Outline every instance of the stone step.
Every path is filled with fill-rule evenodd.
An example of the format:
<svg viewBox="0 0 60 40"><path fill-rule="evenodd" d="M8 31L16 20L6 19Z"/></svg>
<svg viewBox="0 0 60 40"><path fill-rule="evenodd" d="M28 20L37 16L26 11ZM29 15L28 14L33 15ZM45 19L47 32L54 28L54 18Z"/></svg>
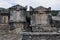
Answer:
<svg viewBox="0 0 60 40"><path fill-rule="evenodd" d="M20 32L20 34L25 35L60 35L60 33L54 32Z"/></svg>

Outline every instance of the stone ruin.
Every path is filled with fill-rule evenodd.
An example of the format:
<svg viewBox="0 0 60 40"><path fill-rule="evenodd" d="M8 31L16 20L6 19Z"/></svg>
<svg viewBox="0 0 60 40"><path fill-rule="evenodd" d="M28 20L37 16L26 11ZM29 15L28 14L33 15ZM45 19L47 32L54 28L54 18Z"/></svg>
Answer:
<svg viewBox="0 0 60 40"><path fill-rule="evenodd" d="M51 22L52 19L50 15L49 14L51 10L50 6L49 8L47 8L40 6L36 8L32 8L31 6L29 11L26 11L27 7L25 7L18 5L16 5L9 8L9 14L7 15L8 17L8 25L9 25L6 29L5 31L2 31L1 29L0 33L1 31L0 36L0 40L60 40L60 33L57 32L57 28L52 25L52 20ZM6 31L7 29L9 31ZM4 15L3 14L3 16L4 16Z"/></svg>
<svg viewBox="0 0 60 40"><path fill-rule="evenodd" d="M23 37L22 40L59 40L59 36L58 38L59 33L57 33L57 29L53 26L52 25L52 21L51 23L52 18L51 15L49 15L50 12L48 11L51 11L50 6L49 8L45 8L41 6L40 7L34 8L30 7L30 11L27 12L29 12L28 16L29 14L31 15L27 17L30 17L30 24L29 22L30 26L27 26L32 29L28 32L27 31L25 32L20 33L24 36ZM28 30L29 30L29 29L28 28ZM54 38L54 36L55 36L55 37Z"/></svg>

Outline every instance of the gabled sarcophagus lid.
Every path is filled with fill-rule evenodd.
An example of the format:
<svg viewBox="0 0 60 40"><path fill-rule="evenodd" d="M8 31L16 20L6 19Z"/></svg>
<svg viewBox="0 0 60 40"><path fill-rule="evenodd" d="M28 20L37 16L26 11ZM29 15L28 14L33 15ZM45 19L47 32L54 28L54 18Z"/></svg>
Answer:
<svg viewBox="0 0 60 40"><path fill-rule="evenodd" d="M10 9L15 10L26 10L27 8L27 6L24 7L18 4L14 6L13 6L8 9L12 10Z"/></svg>

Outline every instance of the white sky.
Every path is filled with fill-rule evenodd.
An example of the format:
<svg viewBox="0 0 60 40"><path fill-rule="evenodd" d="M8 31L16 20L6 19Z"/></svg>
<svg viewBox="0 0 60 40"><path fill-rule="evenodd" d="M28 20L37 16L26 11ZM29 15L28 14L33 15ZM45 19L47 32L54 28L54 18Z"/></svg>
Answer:
<svg viewBox="0 0 60 40"><path fill-rule="evenodd" d="M0 0L0 7L7 8L8 8L14 5L19 4L23 6L27 6L26 5L34 7L34 8L39 6L43 6L49 8L47 7L51 7L53 11L54 10L60 10L60 0Z"/></svg>

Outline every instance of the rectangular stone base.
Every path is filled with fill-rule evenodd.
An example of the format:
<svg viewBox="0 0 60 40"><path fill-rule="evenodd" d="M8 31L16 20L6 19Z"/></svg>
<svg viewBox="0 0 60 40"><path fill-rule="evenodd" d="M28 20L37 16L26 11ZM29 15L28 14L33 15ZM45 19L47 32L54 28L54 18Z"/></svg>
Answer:
<svg viewBox="0 0 60 40"><path fill-rule="evenodd" d="M26 32L28 33L26 34L27 33L23 34L23 36L22 40L60 40L60 33L38 33L40 32L35 33L31 32L31 33ZM37 36L37 34L38 34L38 35Z"/></svg>
<svg viewBox="0 0 60 40"><path fill-rule="evenodd" d="M60 36L56 35L23 35L23 36L22 40L60 40Z"/></svg>

